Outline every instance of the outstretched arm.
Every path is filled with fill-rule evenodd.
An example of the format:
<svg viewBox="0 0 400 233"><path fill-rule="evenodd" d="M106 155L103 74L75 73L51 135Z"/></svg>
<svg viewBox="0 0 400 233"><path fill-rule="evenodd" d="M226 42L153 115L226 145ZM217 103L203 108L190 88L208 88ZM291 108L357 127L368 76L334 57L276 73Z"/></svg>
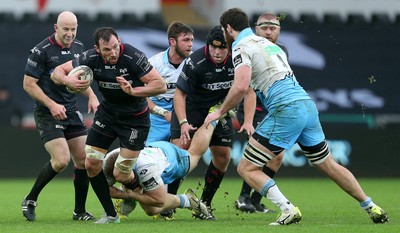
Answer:
<svg viewBox="0 0 400 233"><path fill-rule="evenodd" d="M204 122L207 128L209 124L215 120L220 118L231 109L236 107L242 100L248 89L250 84L251 77L252 71L251 66L243 65L235 70L234 82L227 95L219 110L215 112L208 114Z"/></svg>

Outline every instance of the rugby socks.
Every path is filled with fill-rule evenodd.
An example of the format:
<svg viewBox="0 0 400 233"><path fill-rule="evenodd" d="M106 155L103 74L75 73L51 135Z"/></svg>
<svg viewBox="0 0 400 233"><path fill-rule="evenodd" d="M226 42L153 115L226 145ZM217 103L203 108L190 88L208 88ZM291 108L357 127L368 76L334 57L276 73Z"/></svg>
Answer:
<svg viewBox="0 0 400 233"><path fill-rule="evenodd" d="M91 184L94 191L105 211L108 217L109 216L116 217L117 215L116 211L115 211L113 203L110 195L109 188L106 178L102 170L99 174L94 177L90 178L89 179Z"/></svg>
<svg viewBox="0 0 400 233"><path fill-rule="evenodd" d="M242 188L240 194L240 196L244 196L242 195L246 194L250 195L250 193L252 189L250 185L249 185L243 180Z"/></svg>
<svg viewBox="0 0 400 233"><path fill-rule="evenodd" d="M368 197L365 201L361 202L360 201L360 206L365 210L367 211L372 208L375 204L374 203L370 197Z"/></svg>
<svg viewBox="0 0 400 233"><path fill-rule="evenodd" d="M205 183L201 199L207 206L211 206L211 203L214 196L221 183L225 173L217 169L214 165L212 161L211 161L206 172L205 177Z"/></svg>
<svg viewBox="0 0 400 233"><path fill-rule="evenodd" d="M37 199L40 193L45 186L58 174L52 167L50 162L47 162L41 170L30 192L26 197L27 198L24 199L29 200L37 201Z"/></svg>
<svg viewBox="0 0 400 233"><path fill-rule="evenodd" d="M264 185L260 193L267 198L277 206L284 212L291 211L294 207L294 205L289 201L287 199L281 192L273 179L269 179Z"/></svg>
<svg viewBox="0 0 400 233"><path fill-rule="evenodd" d="M180 201L179 208L187 208L191 207L189 198L186 195L182 194L178 194L180 195L176 195L179 197Z"/></svg>
<svg viewBox="0 0 400 233"><path fill-rule="evenodd" d="M182 178L177 178L179 179L174 180L172 183L168 184L167 189L168 189L168 193L176 195L174 194L177 194L179 188L182 181Z"/></svg>
<svg viewBox="0 0 400 233"><path fill-rule="evenodd" d="M86 201L88 192L89 184L89 180L86 169L79 169L75 167L74 166L73 183L74 181L75 195L75 207L74 212L78 214L83 213L86 211L85 206Z"/></svg>
<svg viewBox="0 0 400 233"><path fill-rule="evenodd" d="M261 202L262 196L261 194L256 191L254 191L251 196L251 203L254 204L259 204ZM274 177L275 173L273 170L266 166L263 167L263 172L267 175L272 179Z"/></svg>

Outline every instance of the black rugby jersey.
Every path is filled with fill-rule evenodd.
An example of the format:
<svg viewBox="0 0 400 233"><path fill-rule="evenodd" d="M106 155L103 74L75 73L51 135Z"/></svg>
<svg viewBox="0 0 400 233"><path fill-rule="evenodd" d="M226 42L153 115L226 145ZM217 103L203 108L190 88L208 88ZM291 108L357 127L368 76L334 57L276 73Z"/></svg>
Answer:
<svg viewBox="0 0 400 233"><path fill-rule="evenodd" d="M85 50L84 45L79 41L75 39L69 48L64 47L56 41L54 33L53 35L45 39L34 47L30 52L25 69L25 74L37 79L38 79L38 85L47 96L59 104L64 105L67 111L75 111L77 107L76 104L76 95L67 91L65 86L55 84L50 78L51 75L56 66L60 65L77 57ZM49 111L46 106L35 100L35 109L46 109Z"/></svg>
<svg viewBox="0 0 400 233"><path fill-rule="evenodd" d="M132 87L144 86L144 83L139 79L151 71L152 67L144 53L129 44L121 44L120 56L117 63L113 65L105 63L104 59L97 53L95 49L86 50L78 59L73 60L73 66L86 65L93 70L94 80L98 85L99 90L104 98L102 105L116 113L129 114L138 114L144 112L147 108L148 105L146 97L137 97L126 94L121 88L116 79L117 76L122 76L132 84Z"/></svg>
<svg viewBox="0 0 400 233"><path fill-rule="evenodd" d="M207 109L219 102L223 101L233 83L234 75L234 68L230 52L222 64L218 64L214 63L209 54L207 46L205 46L193 52L186 61L176 85L182 91L187 94L186 100L186 104L197 107Z"/></svg>

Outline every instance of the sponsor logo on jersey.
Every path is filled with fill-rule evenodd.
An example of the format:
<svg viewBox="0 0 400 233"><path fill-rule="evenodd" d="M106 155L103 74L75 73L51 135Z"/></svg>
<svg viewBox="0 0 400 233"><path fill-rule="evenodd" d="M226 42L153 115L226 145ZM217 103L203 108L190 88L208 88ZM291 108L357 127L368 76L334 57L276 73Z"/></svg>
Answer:
<svg viewBox="0 0 400 233"><path fill-rule="evenodd" d="M220 73L218 72L223 72L225 70L225 66L224 66L220 68L216 68L215 71L215 72Z"/></svg>
<svg viewBox="0 0 400 233"><path fill-rule="evenodd" d="M99 84L99 87L107 89L121 89L120 85L117 83L109 82L99 81L98 86Z"/></svg>
<svg viewBox="0 0 400 233"><path fill-rule="evenodd" d="M116 65L110 65L112 66L108 65L104 65L106 66L104 67L107 71L107 69L109 70L112 69L110 70L115 70L116 69Z"/></svg>
<svg viewBox="0 0 400 233"><path fill-rule="evenodd" d="M54 62L58 62L59 58L58 56L52 56L51 58L50 56L50 61Z"/></svg>
<svg viewBox="0 0 400 233"><path fill-rule="evenodd" d="M152 178L151 178L148 180L143 182L144 187L147 189L151 189L158 186L159 184L157 182L154 178L153 176Z"/></svg>
<svg viewBox="0 0 400 233"><path fill-rule="evenodd" d="M214 83L206 84L201 85L203 86L203 88L214 91L214 90L229 89L230 89L233 83L233 80L229 81L223 82Z"/></svg>
<svg viewBox="0 0 400 233"><path fill-rule="evenodd" d="M69 50L67 51L62 50L61 53L63 55L70 55L71 53Z"/></svg>
<svg viewBox="0 0 400 233"><path fill-rule="evenodd" d="M233 60L234 65L235 67L242 63L242 59L241 54L239 54L235 56Z"/></svg>
<svg viewBox="0 0 400 233"><path fill-rule="evenodd" d="M28 57L27 64L33 67L37 67L37 62L34 61L29 58Z"/></svg>
<svg viewBox="0 0 400 233"><path fill-rule="evenodd" d="M176 83L166 83L167 89L176 89Z"/></svg>
<svg viewBox="0 0 400 233"><path fill-rule="evenodd" d="M145 175L148 171L147 169L142 169L139 174L141 175Z"/></svg>

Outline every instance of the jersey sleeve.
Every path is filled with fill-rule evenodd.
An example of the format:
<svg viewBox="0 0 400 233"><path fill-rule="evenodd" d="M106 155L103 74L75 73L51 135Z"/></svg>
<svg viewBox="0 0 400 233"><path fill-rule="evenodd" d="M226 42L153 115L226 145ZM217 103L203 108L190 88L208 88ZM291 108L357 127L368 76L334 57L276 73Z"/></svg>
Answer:
<svg viewBox="0 0 400 233"><path fill-rule="evenodd" d="M135 58L133 63L132 61L132 68L134 75L135 73L135 78L139 78L138 79L142 77L151 71L153 68L152 64L149 61L146 55L141 51L135 48L134 49L134 54Z"/></svg>
<svg viewBox="0 0 400 233"><path fill-rule="evenodd" d="M246 50L246 47L242 46L236 46L233 51L232 55L232 59L235 70L241 66L244 65L248 65L246 66L252 67L251 58L252 55L250 54L251 50Z"/></svg>
<svg viewBox="0 0 400 233"><path fill-rule="evenodd" d="M148 191L153 190L164 185L164 183L160 175L158 165L154 163L144 163L142 164L138 164L138 166L136 169L136 171L139 176L139 181L143 189Z"/></svg>
<svg viewBox="0 0 400 233"><path fill-rule="evenodd" d="M185 63L179 76L177 81L176 86L178 88L186 94L191 93L191 91L193 86L195 69L192 61L189 57L188 59L186 59Z"/></svg>
<svg viewBox="0 0 400 233"><path fill-rule="evenodd" d="M30 54L27 61L25 69L25 74L40 80L40 76L41 78L44 71L45 73L46 68L46 64L44 58L46 56L45 51L41 50L37 47L35 46L32 50L31 48Z"/></svg>

